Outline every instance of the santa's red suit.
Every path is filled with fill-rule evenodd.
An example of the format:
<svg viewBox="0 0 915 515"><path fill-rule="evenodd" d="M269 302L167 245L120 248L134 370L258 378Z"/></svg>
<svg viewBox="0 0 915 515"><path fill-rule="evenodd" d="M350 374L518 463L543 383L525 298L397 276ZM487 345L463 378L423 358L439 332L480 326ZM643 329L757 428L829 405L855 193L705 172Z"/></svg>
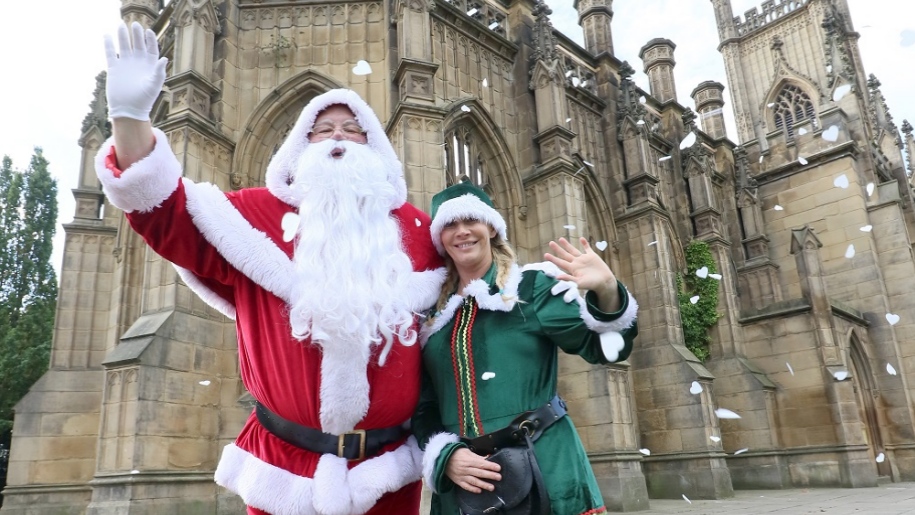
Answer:
<svg viewBox="0 0 915 515"><path fill-rule="evenodd" d="M297 158L308 144L307 136L319 112L333 104L346 104L366 131L369 148L389 158L397 158L375 114L353 91L335 90L315 98L303 111L295 126L267 169L267 187L224 193L212 185L181 179L182 171L162 132L155 130L156 144L153 153L121 173L111 140L100 150L96 170L111 203L125 211L132 226L156 252L175 264L183 280L206 301L236 321L241 379L254 398L279 416L302 425L336 434L354 429L378 429L403 424L413 413L420 385L420 346L395 343L381 366L377 357L382 345L376 347L367 363L352 362L352 356L291 337L288 310L294 296L294 241L284 241L283 215L295 212L300 200L290 185ZM421 454L408 432L374 456L352 462L335 455L314 453L286 443L264 429L252 412L235 443L225 447L216 472L216 482L241 496L247 505L275 515L335 514L416 514L420 494ZM390 178L403 202L391 212L398 222L405 251L413 264L409 304L419 311L434 303L443 277L438 256L429 236L429 216L406 202L406 187L401 172ZM358 406L368 405L367 413L360 413Z"/></svg>

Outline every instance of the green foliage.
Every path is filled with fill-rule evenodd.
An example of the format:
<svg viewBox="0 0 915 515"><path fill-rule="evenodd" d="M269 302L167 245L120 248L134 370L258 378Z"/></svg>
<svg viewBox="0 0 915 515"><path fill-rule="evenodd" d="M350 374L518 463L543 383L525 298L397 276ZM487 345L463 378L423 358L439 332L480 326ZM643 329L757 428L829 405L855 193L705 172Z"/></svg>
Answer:
<svg viewBox="0 0 915 515"><path fill-rule="evenodd" d="M10 157L4 157L0 166L0 437L11 431L13 417L12 408L27 392L29 387L47 370L53 332L57 293L57 278L50 261L57 216L57 186L48 169L48 163L40 148L36 148L28 169L23 172L14 171Z"/></svg>
<svg viewBox="0 0 915 515"><path fill-rule="evenodd" d="M682 325L684 333L686 347L703 362L708 361L711 339L708 329L716 324L720 316L717 311L719 281L709 277L701 278L696 275L697 270L707 266L709 274L717 274L716 265L707 243L693 239L687 246L685 253L687 272L685 276L678 274L677 279L678 298ZM689 299L698 295L698 300L694 305Z"/></svg>

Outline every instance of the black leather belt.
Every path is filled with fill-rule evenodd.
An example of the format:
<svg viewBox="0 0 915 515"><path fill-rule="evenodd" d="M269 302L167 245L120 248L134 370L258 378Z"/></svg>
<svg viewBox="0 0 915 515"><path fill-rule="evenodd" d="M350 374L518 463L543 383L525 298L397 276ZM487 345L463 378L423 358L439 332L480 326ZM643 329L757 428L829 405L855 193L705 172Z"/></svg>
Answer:
<svg viewBox="0 0 915 515"><path fill-rule="evenodd" d="M521 445L525 443L525 432L530 438L531 442L536 441L548 427L567 414L566 403L557 395L548 403L534 410L523 413L517 417L507 426L499 430L482 435L472 439L462 437L461 441L469 446L470 450L480 455L490 455L500 448Z"/></svg>
<svg viewBox="0 0 915 515"><path fill-rule="evenodd" d="M362 430L355 430L339 435L325 433L319 430L301 425L285 419L274 413L257 401L255 411L258 420L263 427L276 436L286 442L303 449L320 454L331 454L350 460L361 460L368 456L375 456L383 446L399 440L405 431L401 426L394 426L380 429Z"/></svg>

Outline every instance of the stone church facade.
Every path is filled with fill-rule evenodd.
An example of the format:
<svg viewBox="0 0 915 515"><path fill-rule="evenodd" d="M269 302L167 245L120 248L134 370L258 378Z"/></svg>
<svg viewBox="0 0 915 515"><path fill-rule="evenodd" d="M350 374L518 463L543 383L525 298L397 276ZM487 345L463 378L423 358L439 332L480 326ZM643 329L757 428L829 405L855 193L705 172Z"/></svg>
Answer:
<svg viewBox="0 0 915 515"><path fill-rule="evenodd" d="M351 0L338 2L263 0L122 0L122 17L154 29L170 62L166 89L152 113L190 178L229 190L262 184L267 163L307 101L329 88L352 87L378 112L403 162L412 203L427 207L432 195L455 180L469 180L489 190L523 261L538 260L552 238L579 235L608 244L605 258L640 301L640 336L629 362L595 367L573 358L561 360L560 392L567 400L611 511L646 510L650 498L726 498L737 488L868 487L882 480L915 481L915 257L915 204L902 151L915 152L911 125L894 125L876 79L865 74L845 0L768 0L742 17L734 17L729 0L711 0L709 15L716 15L740 144L726 138L724 85L704 81L692 91L695 112L675 95L675 43L664 39L649 40L640 53L651 91L635 86L632 66L613 56L612 0L576 0L585 47L552 30L547 6L528 0ZM83 150L74 222L65 225L66 241L50 370L18 405L2 515L75 514L242 513L240 501L212 483L220 448L232 441L252 407L238 374L234 325L194 296L173 270L127 227L123 214L105 202L93 170L93 157L108 133L102 85L79 140ZM707 242L722 279L709 359L702 363L684 345L676 277L687 273L684 249L692 239ZM737 412L740 419L718 419L719 407ZM373 73L358 76L352 69L367 60Z"/></svg>

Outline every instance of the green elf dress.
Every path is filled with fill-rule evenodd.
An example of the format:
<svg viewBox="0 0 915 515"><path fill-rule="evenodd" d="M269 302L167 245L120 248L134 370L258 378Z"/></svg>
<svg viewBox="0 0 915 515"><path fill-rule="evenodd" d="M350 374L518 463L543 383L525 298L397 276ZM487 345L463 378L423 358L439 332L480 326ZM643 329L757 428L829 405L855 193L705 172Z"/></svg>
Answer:
<svg viewBox="0 0 915 515"><path fill-rule="evenodd" d="M455 492L459 488L445 475L446 463L454 451L463 446L458 437L473 438L505 427L520 414L548 403L557 393L558 350L580 356L590 363L608 363L627 359L638 331L636 323L637 304L622 284L618 285L622 306L617 313L605 313L596 308L596 297L592 292L581 298L573 284L552 278L559 270L549 262L520 268L515 264L501 293L495 285L495 263L483 278L471 282L465 289L465 297L455 294L422 331L424 369L421 396L411 425L421 448L425 450L422 474L433 492L431 514L436 515L459 515ZM594 475L570 416L566 416L550 427L534 445L554 515L589 515L607 512Z"/></svg>

